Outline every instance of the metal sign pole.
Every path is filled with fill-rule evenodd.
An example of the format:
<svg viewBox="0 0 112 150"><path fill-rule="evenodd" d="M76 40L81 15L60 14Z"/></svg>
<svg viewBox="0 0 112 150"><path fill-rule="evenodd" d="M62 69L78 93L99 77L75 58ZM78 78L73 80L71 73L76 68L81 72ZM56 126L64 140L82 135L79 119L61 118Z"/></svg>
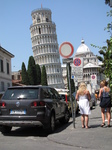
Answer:
<svg viewBox="0 0 112 150"><path fill-rule="evenodd" d="M71 91L71 85L70 78L71 80L70 74L69 70L70 72L69 64L71 63L67 63L68 74L69 84L70 96L70 100L72 108L72 112L73 124L74 129L75 127L75 121L73 108L73 104Z"/></svg>

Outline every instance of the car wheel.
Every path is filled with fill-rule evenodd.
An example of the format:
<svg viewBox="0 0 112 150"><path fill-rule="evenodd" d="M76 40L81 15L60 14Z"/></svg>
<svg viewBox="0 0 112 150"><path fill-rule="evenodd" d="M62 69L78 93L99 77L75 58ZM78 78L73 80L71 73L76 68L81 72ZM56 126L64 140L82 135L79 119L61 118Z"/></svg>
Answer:
<svg viewBox="0 0 112 150"><path fill-rule="evenodd" d="M68 122L70 118L70 111L67 109L65 113L65 116L61 119L59 120L61 124L62 123L68 123Z"/></svg>
<svg viewBox="0 0 112 150"><path fill-rule="evenodd" d="M53 113L52 112L50 119L50 125L48 129L49 134L50 133L53 133L55 129L55 117Z"/></svg>
<svg viewBox="0 0 112 150"><path fill-rule="evenodd" d="M1 131L3 133L9 133L11 131L12 127L10 126L2 126Z"/></svg>

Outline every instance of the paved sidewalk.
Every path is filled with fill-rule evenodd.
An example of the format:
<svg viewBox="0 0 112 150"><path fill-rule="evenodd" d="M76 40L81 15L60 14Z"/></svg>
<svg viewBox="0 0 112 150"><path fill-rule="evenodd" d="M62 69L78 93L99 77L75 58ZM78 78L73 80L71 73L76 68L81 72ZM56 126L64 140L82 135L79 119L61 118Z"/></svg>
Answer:
<svg viewBox="0 0 112 150"><path fill-rule="evenodd" d="M56 131L55 133L48 136L49 139L55 142L69 146L72 148L74 148L76 150L82 149L95 150L112 150L112 127L108 128L107 126L107 122L106 121L106 126L102 128L100 126L102 122L101 115L101 113L99 105L97 105L96 108L91 111L91 115L89 117L89 126L92 128L86 129L82 129L81 124L81 118L80 116L76 117L75 122L75 129L73 126L72 117L70 120L70 125L68 126L64 129L60 131ZM111 127L112 125L112 120L111 122Z"/></svg>

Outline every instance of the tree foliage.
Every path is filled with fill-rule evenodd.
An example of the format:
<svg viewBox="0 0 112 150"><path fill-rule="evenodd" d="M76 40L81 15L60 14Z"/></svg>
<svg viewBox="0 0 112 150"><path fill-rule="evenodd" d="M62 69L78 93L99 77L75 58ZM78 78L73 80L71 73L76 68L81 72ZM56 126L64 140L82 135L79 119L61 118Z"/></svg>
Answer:
<svg viewBox="0 0 112 150"><path fill-rule="evenodd" d="M36 68L35 61L33 57L34 56L30 56L29 58L28 65L28 72L27 70L28 74L29 84L32 85L37 85L37 77Z"/></svg>
<svg viewBox="0 0 112 150"><path fill-rule="evenodd" d="M22 69L21 73L22 79L22 84L28 85L29 83L28 79L28 75L26 69L24 62L22 63L22 67L21 71Z"/></svg>
<svg viewBox="0 0 112 150"><path fill-rule="evenodd" d="M40 85L41 83L41 70L39 65L37 64L36 63L36 67L37 79L37 85Z"/></svg>
<svg viewBox="0 0 112 150"><path fill-rule="evenodd" d="M92 44L90 45L96 48L97 48L101 49L99 51L100 56L97 56L98 60L102 62L102 65L100 71L101 72L106 76L106 78L110 79L109 80L109 85L111 89L111 94L112 92L112 32L111 34L112 30L111 32L112 28L112 22L110 23L108 23L106 28L103 30L107 30L110 34L111 33L110 39L108 39L106 40L107 46L103 46L103 47L96 46ZM109 11L111 12L107 12L107 16L112 17L112 10ZM110 7L110 0L105 0L105 4L108 4Z"/></svg>
<svg viewBox="0 0 112 150"><path fill-rule="evenodd" d="M41 78L41 85L48 85L47 82L47 78L46 69L44 65L43 65L42 69Z"/></svg>
<svg viewBox="0 0 112 150"><path fill-rule="evenodd" d="M105 0L105 4L106 4L110 6L110 0Z"/></svg>

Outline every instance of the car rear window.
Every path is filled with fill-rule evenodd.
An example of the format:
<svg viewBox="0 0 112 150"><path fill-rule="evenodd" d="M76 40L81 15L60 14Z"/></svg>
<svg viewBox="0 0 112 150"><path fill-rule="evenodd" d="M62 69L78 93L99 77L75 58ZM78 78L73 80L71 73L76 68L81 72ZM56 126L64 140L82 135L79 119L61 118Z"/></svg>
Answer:
<svg viewBox="0 0 112 150"><path fill-rule="evenodd" d="M38 93L39 89L8 89L5 93L3 97L2 98L2 99L9 100L25 99L38 99Z"/></svg>

